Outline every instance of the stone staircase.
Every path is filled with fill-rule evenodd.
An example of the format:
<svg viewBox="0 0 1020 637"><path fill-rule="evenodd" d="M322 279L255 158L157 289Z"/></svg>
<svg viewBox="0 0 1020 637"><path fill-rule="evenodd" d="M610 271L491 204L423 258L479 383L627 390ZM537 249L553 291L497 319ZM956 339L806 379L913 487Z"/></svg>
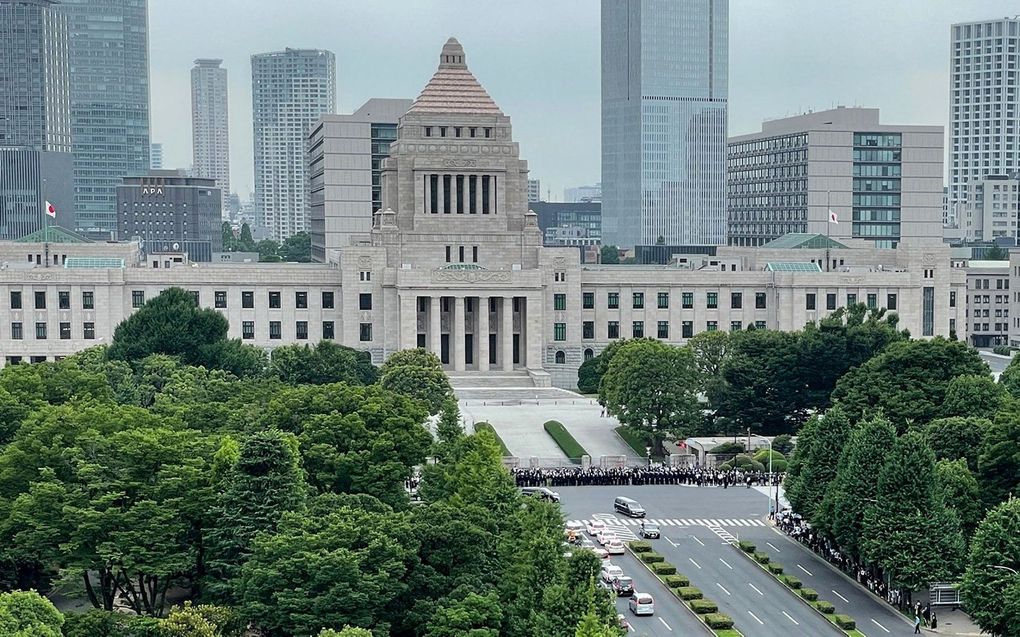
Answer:
<svg viewBox="0 0 1020 637"><path fill-rule="evenodd" d="M526 370L517 370L511 371L494 370L486 372L472 371L455 372L451 370L447 372L451 385L455 390L466 388L533 388L537 386L531 374Z"/></svg>

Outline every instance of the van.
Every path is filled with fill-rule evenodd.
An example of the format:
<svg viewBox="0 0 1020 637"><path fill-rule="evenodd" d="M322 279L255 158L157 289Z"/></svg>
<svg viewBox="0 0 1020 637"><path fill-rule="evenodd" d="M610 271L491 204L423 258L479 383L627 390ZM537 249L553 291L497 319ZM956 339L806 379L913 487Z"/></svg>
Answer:
<svg viewBox="0 0 1020 637"><path fill-rule="evenodd" d="M654 604L652 595L645 593L634 592L629 600L629 610L635 615L654 615Z"/></svg>
<svg viewBox="0 0 1020 637"><path fill-rule="evenodd" d="M628 517L641 518L645 517L645 509L636 501L626 497L617 497L614 502L614 509L618 512L622 513Z"/></svg>

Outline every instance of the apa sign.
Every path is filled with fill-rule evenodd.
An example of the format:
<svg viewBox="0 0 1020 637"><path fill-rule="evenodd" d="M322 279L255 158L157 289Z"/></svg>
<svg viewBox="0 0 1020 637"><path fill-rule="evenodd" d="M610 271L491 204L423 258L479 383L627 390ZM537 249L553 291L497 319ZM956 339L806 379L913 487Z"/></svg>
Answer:
<svg viewBox="0 0 1020 637"><path fill-rule="evenodd" d="M162 186L143 186L141 193L143 195L158 195L162 196L164 194Z"/></svg>

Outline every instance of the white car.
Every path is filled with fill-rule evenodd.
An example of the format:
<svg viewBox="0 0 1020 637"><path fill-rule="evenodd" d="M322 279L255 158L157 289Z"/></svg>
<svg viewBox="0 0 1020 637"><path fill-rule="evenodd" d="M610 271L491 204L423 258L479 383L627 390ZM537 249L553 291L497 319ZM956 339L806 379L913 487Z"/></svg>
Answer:
<svg viewBox="0 0 1020 637"><path fill-rule="evenodd" d="M624 575L622 568L616 565L609 563L607 563L602 566L600 573L600 579L603 585L610 585L614 579L625 576Z"/></svg>
<svg viewBox="0 0 1020 637"><path fill-rule="evenodd" d="M598 541L602 546L606 546L608 542L614 540L618 539L615 531L605 530L597 536Z"/></svg>
<svg viewBox="0 0 1020 637"><path fill-rule="evenodd" d="M586 538L581 544L581 548L591 551L597 555L601 559L605 560L609 558L609 553L603 548L596 545L592 542Z"/></svg>
<svg viewBox="0 0 1020 637"><path fill-rule="evenodd" d="M565 535L570 535L572 531L575 534L580 534L584 530L584 526L582 523L574 521L575 522L568 522L565 524L564 531Z"/></svg>
<svg viewBox="0 0 1020 637"><path fill-rule="evenodd" d="M624 545L622 541L614 538L605 544L605 549L609 555L621 555L625 553L625 549Z"/></svg>
<svg viewBox="0 0 1020 637"><path fill-rule="evenodd" d="M654 604L652 595L645 593L634 592L630 598L628 605L631 612L635 615L654 615Z"/></svg>
<svg viewBox="0 0 1020 637"><path fill-rule="evenodd" d="M591 520L586 522L586 530L589 535L596 537L605 529L605 523L600 520Z"/></svg>

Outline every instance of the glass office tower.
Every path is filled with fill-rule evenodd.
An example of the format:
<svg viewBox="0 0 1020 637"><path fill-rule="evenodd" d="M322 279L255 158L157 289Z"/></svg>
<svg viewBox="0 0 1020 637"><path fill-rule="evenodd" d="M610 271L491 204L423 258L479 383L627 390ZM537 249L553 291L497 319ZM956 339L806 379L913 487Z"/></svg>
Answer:
<svg viewBox="0 0 1020 637"><path fill-rule="evenodd" d="M662 243L674 246L715 245L725 243L728 49L728 0L602 0L602 187L603 242L624 247Z"/></svg>

